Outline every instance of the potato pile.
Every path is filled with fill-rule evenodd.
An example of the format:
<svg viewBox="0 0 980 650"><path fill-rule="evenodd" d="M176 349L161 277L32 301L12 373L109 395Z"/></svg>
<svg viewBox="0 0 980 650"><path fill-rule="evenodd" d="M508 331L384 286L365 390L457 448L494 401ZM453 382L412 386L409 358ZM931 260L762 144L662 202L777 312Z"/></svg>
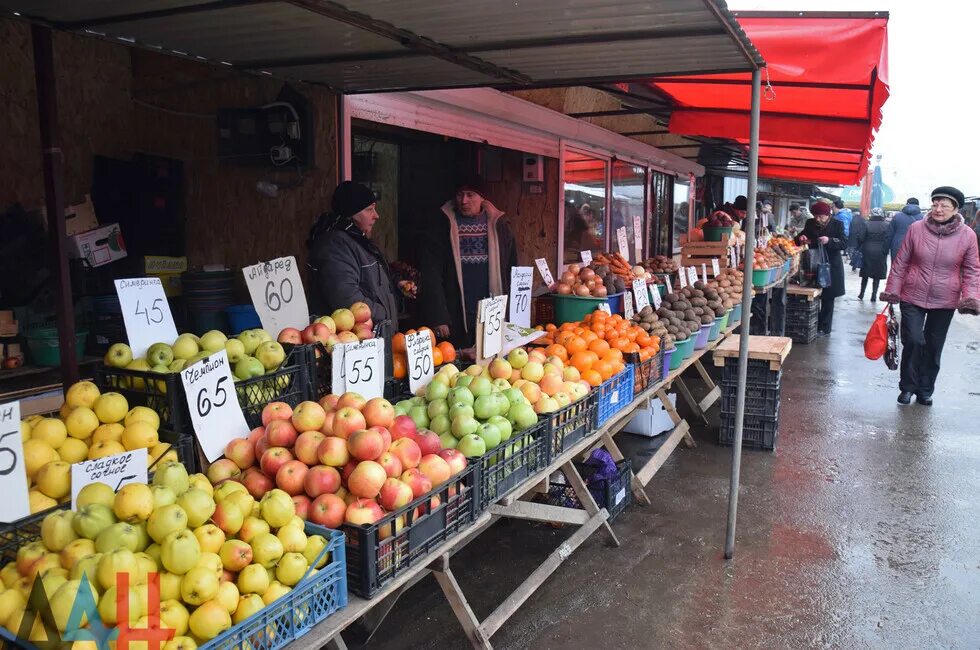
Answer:
<svg viewBox="0 0 980 650"><path fill-rule="evenodd" d="M673 273L677 271L679 267L678 263L673 258L662 255L657 255L642 262L641 264L649 273L660 273L664 274Z"/></svg>
<svg viewBox="0 0 980 650"><path fill-rule="evenodd" d="M743 273L740 269L726 268L715 278L709 280L707 287L714 290L717 293L723 304L728 302L730 307L742 300Z"/></svg>

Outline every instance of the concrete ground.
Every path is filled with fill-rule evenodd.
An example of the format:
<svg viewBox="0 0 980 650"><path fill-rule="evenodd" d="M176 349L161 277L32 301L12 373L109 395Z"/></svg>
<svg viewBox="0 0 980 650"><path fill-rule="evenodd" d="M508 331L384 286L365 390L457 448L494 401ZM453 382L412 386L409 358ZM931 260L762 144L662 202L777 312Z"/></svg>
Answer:
<svg viewBox="0 0 980 650"><path fill-rule="evenodd" d="M980 411L980 318L956 316L947 343L934 407L896 406L898 373L863 357L863 339L878 306L856 300L856 278L848 269L849 295L838 300L833 337L794 347L783 376L781 419L776 453L746 451L743 458L736 554L732 562L723 559L731 449L717 446L717 408L712 414L713 426L696 429L697 449L679 448L647 488L652 506L632 506L612 524L623 545L610 549L600 532L583 544L491 639L497 648L978 648L980 644L980 448L976 419ZM507 520L496 524L452 559L453 569L477 616L484 619L572 530ZM469 645L433 578L427 577L403 596L368 645L373 648L465 648ZM647 439L632 437L630 448L642 451Z"/></svg>

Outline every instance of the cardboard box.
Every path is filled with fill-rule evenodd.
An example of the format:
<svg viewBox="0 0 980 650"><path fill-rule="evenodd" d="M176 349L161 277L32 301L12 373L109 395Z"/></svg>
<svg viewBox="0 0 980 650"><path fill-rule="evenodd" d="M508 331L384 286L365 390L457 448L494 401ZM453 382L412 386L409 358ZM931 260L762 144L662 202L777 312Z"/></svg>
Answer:
<svg viewBox="0 0 980 650"><path fill-rule="evenodd" d="M624 428L626 432L649 437L655 437L673 429L674 424L660 400L656 398L650 398L647 402L647 407L637 409L634 416ZM668 398L671 404L676 408L676 393L669 393Z"/></svg>
<svg viewBox="0 0 980 650"><path fill-rule="evenodd" d="M182 295L182 273L186 272L188 267L186 257L150 256L144 256L144 267L146 275L161 278L166 297L173 297Z"/></svg>
<svg viewBox="0 0 980 650"><path fill-rule="evenodd" d="M65 208L65 215L66 223L65 230L68 237L84 233L99 228L99 223L90 196L86 194L84 202L76 205L70 205ZM47 230L48 224L46 212L46 208L43 204L39 210L44 228Z"/></svg>
<svg viewBox="0 0 980 650"><path fill-rule="evenodd" d="M127 255L125 244L118 224L110 224L70 237L71 257L84 259L89 267L98 267L126 257Z"/></svg>

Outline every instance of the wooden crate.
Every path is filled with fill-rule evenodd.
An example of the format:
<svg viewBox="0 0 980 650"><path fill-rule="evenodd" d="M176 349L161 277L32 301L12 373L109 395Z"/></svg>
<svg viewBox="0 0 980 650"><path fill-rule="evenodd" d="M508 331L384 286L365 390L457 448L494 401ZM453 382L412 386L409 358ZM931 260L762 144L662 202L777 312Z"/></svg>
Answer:
<svg viewBox="0 0 980 650"><path fill-rule="evenodd" d="M728 246L728 239L726 235L721 242L689 242L682 245L681 250L681 267L694 266L699 268L702 263L710 267L712 258L718 258L719 267L723 269L729 267Z"/></svg>

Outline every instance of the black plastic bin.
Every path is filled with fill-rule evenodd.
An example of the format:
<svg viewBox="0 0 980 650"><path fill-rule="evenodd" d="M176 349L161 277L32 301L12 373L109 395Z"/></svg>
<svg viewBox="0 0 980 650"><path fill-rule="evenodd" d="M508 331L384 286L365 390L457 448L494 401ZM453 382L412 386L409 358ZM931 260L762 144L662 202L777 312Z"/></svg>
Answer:
<svg viewBox="0 0 980 650"><path fill-rule="evenodd" d="M745 389L745 415L757 417L776 417L779 411L780 401L780 387L763 384L756 384L747 382ZM720 410L723 415L735 416L736 412L736 405L737 383L723 380L721 384L721 397Z"/></svg>
<svg viewBox="0 0 980 650"><path fill-rule="evenodd" d="M596 430L596 422L598 407L598 390L593 390L584 398L546 416L547 427L549 442L549 463L575 444Z"/></svg>
<svg viewBox="0 0 980 650"><path fill-rule="evenodd" d="M773 417L745 416L743 426L743 433L742 448L768 450L775 450L778 434L779 419L777 406L777 414ZM727 446L734 444L735 432L735 415L722 414L719 432L719 444Z"/></svg>
<svg viewBox="0 0 980 650"><path fill-rule="evenodd" d="M548 449L547 420L540 420L536 425L515 434L507 441L490 450L480 458L473 458L470 462L479 465L480 497L477 512L483 512L492 504L503 498L532 475L548 466Z"/></svg>
<svg viewBox="0 0 980 650"><path fill-rule="evenodd" d="M632 475L631 462L627 459L617 462L618 475L613 479L594 479L595 466L584 463L575 463L575 467L584 481L599 508L606 508L610 522L619 515L632 501L631 479ZM563 482L552 480L547 494L538 495L534 501L560 507L583 509L582 505L572 487L562 474Z"/></svg>

